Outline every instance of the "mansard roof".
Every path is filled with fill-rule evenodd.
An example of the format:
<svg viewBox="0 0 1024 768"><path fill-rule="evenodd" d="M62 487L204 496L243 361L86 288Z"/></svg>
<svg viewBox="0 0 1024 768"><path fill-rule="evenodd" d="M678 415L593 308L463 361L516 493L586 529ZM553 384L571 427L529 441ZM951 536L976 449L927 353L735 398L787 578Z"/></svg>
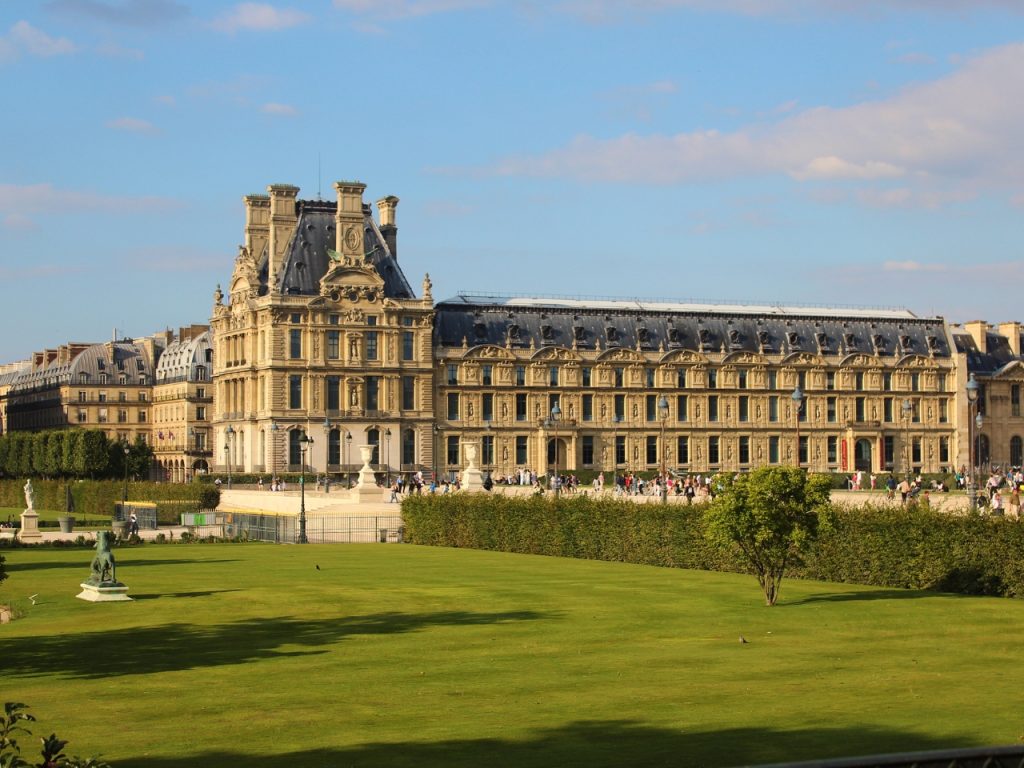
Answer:
<svg viewBox="0 0 1024 768"><path fill-rule="evenodd" d="M201 379L197 377L196 367L208 365L208 358L212 353L210 333L206 331L194 337L172 342L161 355L156 372L156 384L173 381L191 381L208 380L211 369L207 368L206 375Z"/></svg>
<svg viewBox="0 0 1024 768"><path fill-rule="evenodd" d="M279 279L279 285L272 288L286 295L319 295L320 281L333 264L327 250L336 248L335 225L336 202L299 200L296 204L298 219L296 230L287 246ZM369 205L363 204L364 242L363 251L368 261L384 281L384 296L390 298L414 298L415 294L375 222ZM268 253L265 249L259 264L261 283L266 286L268 278Z"/></svg>
<svg viewBox="0 0 1024 768"><path fill-rule="evenodd" d="M78 376L84 373L89 384L100 383L100 374L105 373L112 377L110 383L117 384L115 377L126 374L132 384L140 383L140 377L144 375L151 384L153 372L151 363L142 345L130 341L101 343L88 346L69 362L62 363L55 361L41 367L21 373L12 383L11 392L55 388L73 381Z"/></svg>
<svg viewBox="0 0 1024 768"><path fill-rule="evenodd" d="M643 351L747 352L769 354L807 353L840 358L857 353L898 359L910 354L944 358L951 356L943 318L919 318L908 310L887 310L651 302L633 300L516 298L462 294L436 305L435 343L442 347L489 344L518 347L562 346L582 349L637 348Z"/></svg>
<svg viewBox="0 0 1024 768"><path fill-rule="evenodd" d="M983 375L990 375L1000 370L1010 363L1022 358L1014 354L1011 348L1009 339L1005 336L990 330L986 332L986 352L981 352L977 345L973 336L967 331L960 329L956 329L951 332L957 352L965 354L968 372Z"/></svg>

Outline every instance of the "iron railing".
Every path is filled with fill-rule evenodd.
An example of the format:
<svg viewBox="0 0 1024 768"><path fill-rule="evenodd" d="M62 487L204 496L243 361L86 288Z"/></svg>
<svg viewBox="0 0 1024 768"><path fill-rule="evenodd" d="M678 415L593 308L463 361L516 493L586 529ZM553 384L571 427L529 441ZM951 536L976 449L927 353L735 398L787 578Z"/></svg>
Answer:
<svg viewBox="0 0 1024 768"><path fill-rule="evenodd" d="M399 515L387 516L308 515L306 525L306 535L309 543L342 543L401 542L405 536L402 519ZM224 513L221 535L226 538L238 537L261 541L280 543L298 543L298 517L253 513Z"/></svg>

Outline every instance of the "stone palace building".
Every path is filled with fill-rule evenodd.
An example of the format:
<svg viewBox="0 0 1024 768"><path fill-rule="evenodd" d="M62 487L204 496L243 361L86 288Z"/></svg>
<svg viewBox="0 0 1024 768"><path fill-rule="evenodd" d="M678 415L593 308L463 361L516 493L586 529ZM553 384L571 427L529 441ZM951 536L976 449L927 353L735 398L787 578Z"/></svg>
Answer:
<svg viewBox="0 0 1024 768"><path fill-rule="evenodd" d="M524 467L537 471L738 471L768 464L797 465L820 472L937 472L967 465L972 440L975 463L1023 464L1021 324L972 322L959 326L904 310L702 304L463 295L435 303L427 275L416 293L398 262L396 196L376 201L376 219L360 182L337 182L335 201L300 200L298 187L279 184L245 198L244 235L226 291L216 288L210 323L137 341L62 347L0 369L0 425L5 430L79 425L106 428L113 437L151 440L164 478L183 481L200 471L259 473L357 471L359 446L372 445L379 470L454 473L464 468L466 444L476 444L482 469L500 477ZM968 402L968 376L977 382L978 401Z"/></svg>

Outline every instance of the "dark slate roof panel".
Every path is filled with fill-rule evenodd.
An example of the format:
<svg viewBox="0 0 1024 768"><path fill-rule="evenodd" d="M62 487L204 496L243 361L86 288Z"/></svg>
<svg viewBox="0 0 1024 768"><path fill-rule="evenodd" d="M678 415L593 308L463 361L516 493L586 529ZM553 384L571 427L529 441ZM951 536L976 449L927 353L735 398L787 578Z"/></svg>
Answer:
<svg viewBox="0 0 1024 768"><path fill-rule="evenodd" d="M971 333L959 330L952 333L957 352L965 354L968 372L983 375L990 375L999 370L1009 363L1018 359L1012 352L1008 339L1001 335L993 333L986 333L986 352L980 352Z"/></svg>

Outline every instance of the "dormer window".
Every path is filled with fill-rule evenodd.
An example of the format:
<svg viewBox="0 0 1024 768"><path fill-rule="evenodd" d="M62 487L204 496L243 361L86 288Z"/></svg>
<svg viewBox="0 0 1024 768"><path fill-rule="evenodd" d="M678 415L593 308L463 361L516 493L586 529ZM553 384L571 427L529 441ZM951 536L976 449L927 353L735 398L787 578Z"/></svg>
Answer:
<svg viewBox="0 0 1024 768"><path fill-rule="evenodd" d="M908 335L900 335L899 339L900 345L904 350L908 350L912 348L913 343L911 337Z"/></svg>
<svg viewBox="0 0 1024 768"><path fill-rule="evenodd" d="M845 333L843 339L844 337L844 343L848 349L853 350L857 349L857 341L855 335L851 333Z"/></svg>
<svg viewBox="0 0 1024 768"><path fill-rule="evenodd" d="M479 322L474 323L474 334L477 340L482 340L486 338L487 332L486 326L483 322Z"/></svg>
<svg viewBox="0 0 1024 768"><path fill-rule="evenodd" d="M640 327L638 330L638 337L639 341L643 344L649 343L650 336L649 331L646 327Z"/></svg>
<svg viewBox="0 0 1024 768"><path fill-rule="evenodd" d="M680 334L677 328L673 327L670 327L668 332L669 342L675 344L680 343Z"/></svg>
<svg viewBox="0 0 1024 768"><path fill-rule="evenodd" d="M552 326L548 324L544 324L541 328L541 333L543 341L551 341L553 337L553 331Z"/></svg>
<svg viewBox="0 0 1024 768"><path fill-rule="evenodd" d="M786 333L787 341L790 346L794 349L799 349L799 337L797 333L791 331Z"/></svg>
<svg viewBox="0 0 1024 768"><path fill-rule="evenodd" d="M573 333L575 341L583 341L584 337L585 330L583 326L575 325L573 328Z"/></svg>
<svg viewBox="0 0 1024 768"><path fill-rule="evenodd" d="M508 329L508 333L509 339L514 340L520 340L520 326L517 324L511 324Z"/></svg>
<svg viewBox="0 0 1024 768"><path fill-rule="evenodd" d="M609 342L617 342L619 338L619 333L617 329L613 326L608 326L606 329L606 335Z"/></svg>

